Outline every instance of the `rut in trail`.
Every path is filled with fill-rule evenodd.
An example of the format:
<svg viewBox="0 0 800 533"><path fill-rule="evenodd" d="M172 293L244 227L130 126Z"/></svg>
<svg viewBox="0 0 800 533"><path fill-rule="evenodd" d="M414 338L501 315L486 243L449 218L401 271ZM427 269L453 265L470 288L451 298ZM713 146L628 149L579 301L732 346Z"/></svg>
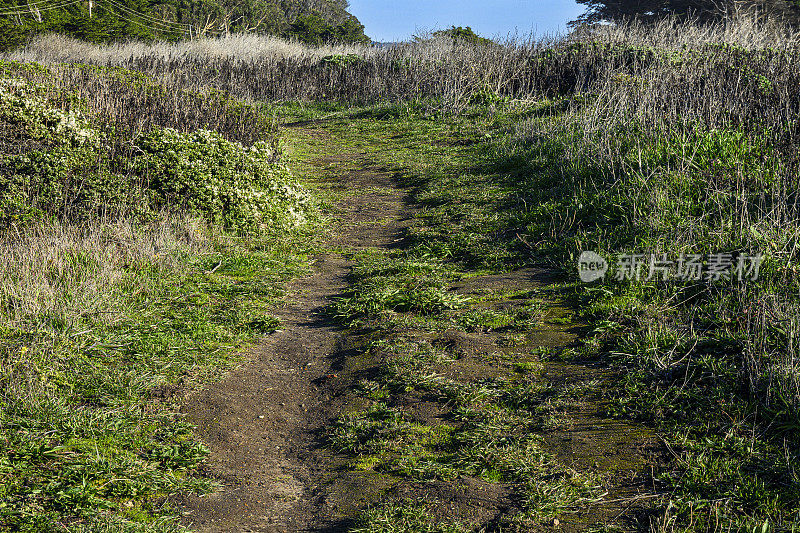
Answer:
<svg viewBox="0 0 800 533"><path fill-rule="evenodd" d="M245 531L274 532L341 530L333 518L339 507L327 485L328 471L335 460L321 445L320 433L339 410L337 404L344 392L337 388L338 356L346 342L341 331L324 312L325 307L345 290L350 264L341 254L329 253L316 258L312 275L293 283L292 296L274 314L281 319L284 329L266 338L247 363L224 379L187 401L183 410L189 422L197 426L198 437L212 450L205 468L222 486L221 492L201 497L188 497L181 503L186 513L184 523L199 532ZM391 247L401 242L412 213L404 200L405 193L394 184L389 173L364 165L361 170L341 176L342 186L351 192L334 212L341 222L328 246L352 250L368 247ZM317 162L322 166L359 158L361 154L350 154Z"/></svg>

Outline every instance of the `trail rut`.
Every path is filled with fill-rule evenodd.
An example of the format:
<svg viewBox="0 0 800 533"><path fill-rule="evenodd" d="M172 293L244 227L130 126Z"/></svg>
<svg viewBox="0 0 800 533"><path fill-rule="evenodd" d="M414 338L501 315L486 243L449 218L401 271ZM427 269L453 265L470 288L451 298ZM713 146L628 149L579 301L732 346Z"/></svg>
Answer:
<svg viewBox="0 0 800 533"><path fill-rule="evenodd" d="M184 523L201 532L253 531L272 532L340 530L334 518L338 506L332 490L322 488L335 459L320 444L320 432L335 414L336 396L343 394L337 373L337 356L345 342L342 332L325 313L325 308L347 287L346 276L352 264L341 253L326 253L315 258L312 274L295 282L284 305L273 313L281 320L283 329L266 338L243 366L229 374L223 381L202 391L185 403L184 412L188 421L198 427L197 436L212 450L204 469L222 485L219 492L205 496L187 496L181 503L185 513ZM341 176L341 186L350 192L332 213L338 220L327 246L355 250L366 247L391 247L401 242L412 213L404 200L405 193L394 184L390 174L368 166ZM360 154L350 154L318 161L319 165L335 165Z"/></svg>

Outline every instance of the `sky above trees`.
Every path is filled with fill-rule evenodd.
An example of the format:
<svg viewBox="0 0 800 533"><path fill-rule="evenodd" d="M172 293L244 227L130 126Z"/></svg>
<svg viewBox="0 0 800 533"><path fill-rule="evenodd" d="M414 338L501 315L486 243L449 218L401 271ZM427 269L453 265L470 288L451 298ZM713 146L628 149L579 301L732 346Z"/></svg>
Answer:
<svg viewBox="0 0 800 533"><path fill-rule="evenodd" d="M502 37L516 32L522 36L534 32L538 35L566 30L566 24L580 16L586 8L571 0L363 0L351 0L349 9L365 26L365 33L375 41L386 42L408 40L413 34L456 26L470 27L478 34L488 37Z"/></svg>

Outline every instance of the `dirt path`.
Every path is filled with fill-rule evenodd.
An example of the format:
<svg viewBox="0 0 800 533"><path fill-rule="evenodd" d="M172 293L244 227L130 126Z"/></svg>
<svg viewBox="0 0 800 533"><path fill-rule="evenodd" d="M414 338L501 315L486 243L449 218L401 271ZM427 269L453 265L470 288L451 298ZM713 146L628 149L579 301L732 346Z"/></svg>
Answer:
<svg viewBox="0 0 800 533"><path fill-rule="evenodd" d="M320 433L337 411L337 398L343 396L340 359L347 350L346 339L324 310L347 287L346 276L352 264L341 254L329 253L316 258L313 274L292 284L293 294L276 314L285 328L266 338L247 364L228 375L224 381L205 390L186 402L184 410L188 421L198 427L198 436L212 450L205 469L222 485L222 491L203 497L188 497L182 503L186 513L185 523L200 532L247 531L272 532L340 530L332 517L337 506L330 487L322 489L335 458L320 445ZM339 222L328 246L352 250L368 247L391 247L400 243L412 213L403 200L405 193L394 184L389 173L364 165L362 170L342 176L341 187L352 192L335 208ZM347 159L358 158L359 153L316 161L318 165L334 165Z"/></svg>
<svg viewBox="0 0 800 533"><path fill-rule="evenodd" d="M343 518L376 501L388 491L397 496L442 501L437 513L446 519L457 516L474 523L495 524L514 506L513 487L490 483L475 477L461 477L457 483L399 481L367 472L352 473L346 466L347 459L336 455L323 445L326 426L344 411L356 407L352 388L374 362L360 360L359 337L344 332L324 313L325 307L348 288L347 277L351 264L345 253L369 247L388 248L402 246L405 232L412 222L413 209L389 172L374 166L362 153L328 155L312 163L320 167L344 169L332 184L345 194L333 211L340 221L327 246L334 251L317 257L312 275L293 283L293 296L275 313L286 327L265 339L248 363L186 402L184 412L212 453L206 464L207 473L221 484L222 490L209 496L184 498L185 524L200 532L246 532L346 531L349 523ZM647 499L652 480L643 475L655 438L638 428L603 418L599 404L593 402L561 407L560 417L571 422L543 436L547 451L574 470L600 473L608 477L606 497L613 502L579 510L543 529L582 531L589 525L617 519L627 512L629 528L643 509L637 498ZM463 356L449 371L473 381L496 371L486 355L501 352L499 336L448 332L437 341ZM534 268L504 275L475 277L451 288L466 295L489 290L514 290L549 284L549 274ZM546 363L543 378L567 387L575 385L590 388L613 376L578 365ZM565 346L574 340L575 333L549 324L529 334L536 346ZM412 402L406 407L427 422L441 423L445 411L423 398L396 398L397 402Z"/></svg>

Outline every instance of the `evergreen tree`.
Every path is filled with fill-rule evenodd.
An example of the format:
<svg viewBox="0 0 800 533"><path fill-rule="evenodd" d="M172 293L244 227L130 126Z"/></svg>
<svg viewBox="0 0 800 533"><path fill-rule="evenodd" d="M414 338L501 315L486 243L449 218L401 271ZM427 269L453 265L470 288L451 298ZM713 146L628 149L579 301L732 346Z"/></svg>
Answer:
<svg viewBox="0 0 800 533"><path fill-rule="evenodd" d="M62 0L38 0L30 5L24 0L0 0L0 51L22 45L33 35L48 32L61 33L93 42L105 42L132 38L144 40L160 39L175 40L198 34L217 35L232 32L253 32L296 38L309 43L348 42L369 42L358 19L346 11L348 4L346 0L94 0L90 17L88 0L64 6Z"/></svg>
<svg viewBox="0 0 800 533"><path fill-rule="evenodd" d="M650 22L666 16L676 16L680 18L691 18L704 22L720 20L730 13L743 10L756 10L760 15L778 17L790 23L800 23L800 10L795 0L575 0L580 4L587 5L587 12L572 24L584 23L611 22L633 19Z"/></svg>
<svg viewBox="0 0 800 533"><path fill-rule="evenodd" d="M432 36L439 37L443 36L450 37L455 41L464 41L472 43L485 45L494 44L492 40L480 36L473 31L471 27L467 26L467 28L451 26L448 30L435 31Z"/></svg>

